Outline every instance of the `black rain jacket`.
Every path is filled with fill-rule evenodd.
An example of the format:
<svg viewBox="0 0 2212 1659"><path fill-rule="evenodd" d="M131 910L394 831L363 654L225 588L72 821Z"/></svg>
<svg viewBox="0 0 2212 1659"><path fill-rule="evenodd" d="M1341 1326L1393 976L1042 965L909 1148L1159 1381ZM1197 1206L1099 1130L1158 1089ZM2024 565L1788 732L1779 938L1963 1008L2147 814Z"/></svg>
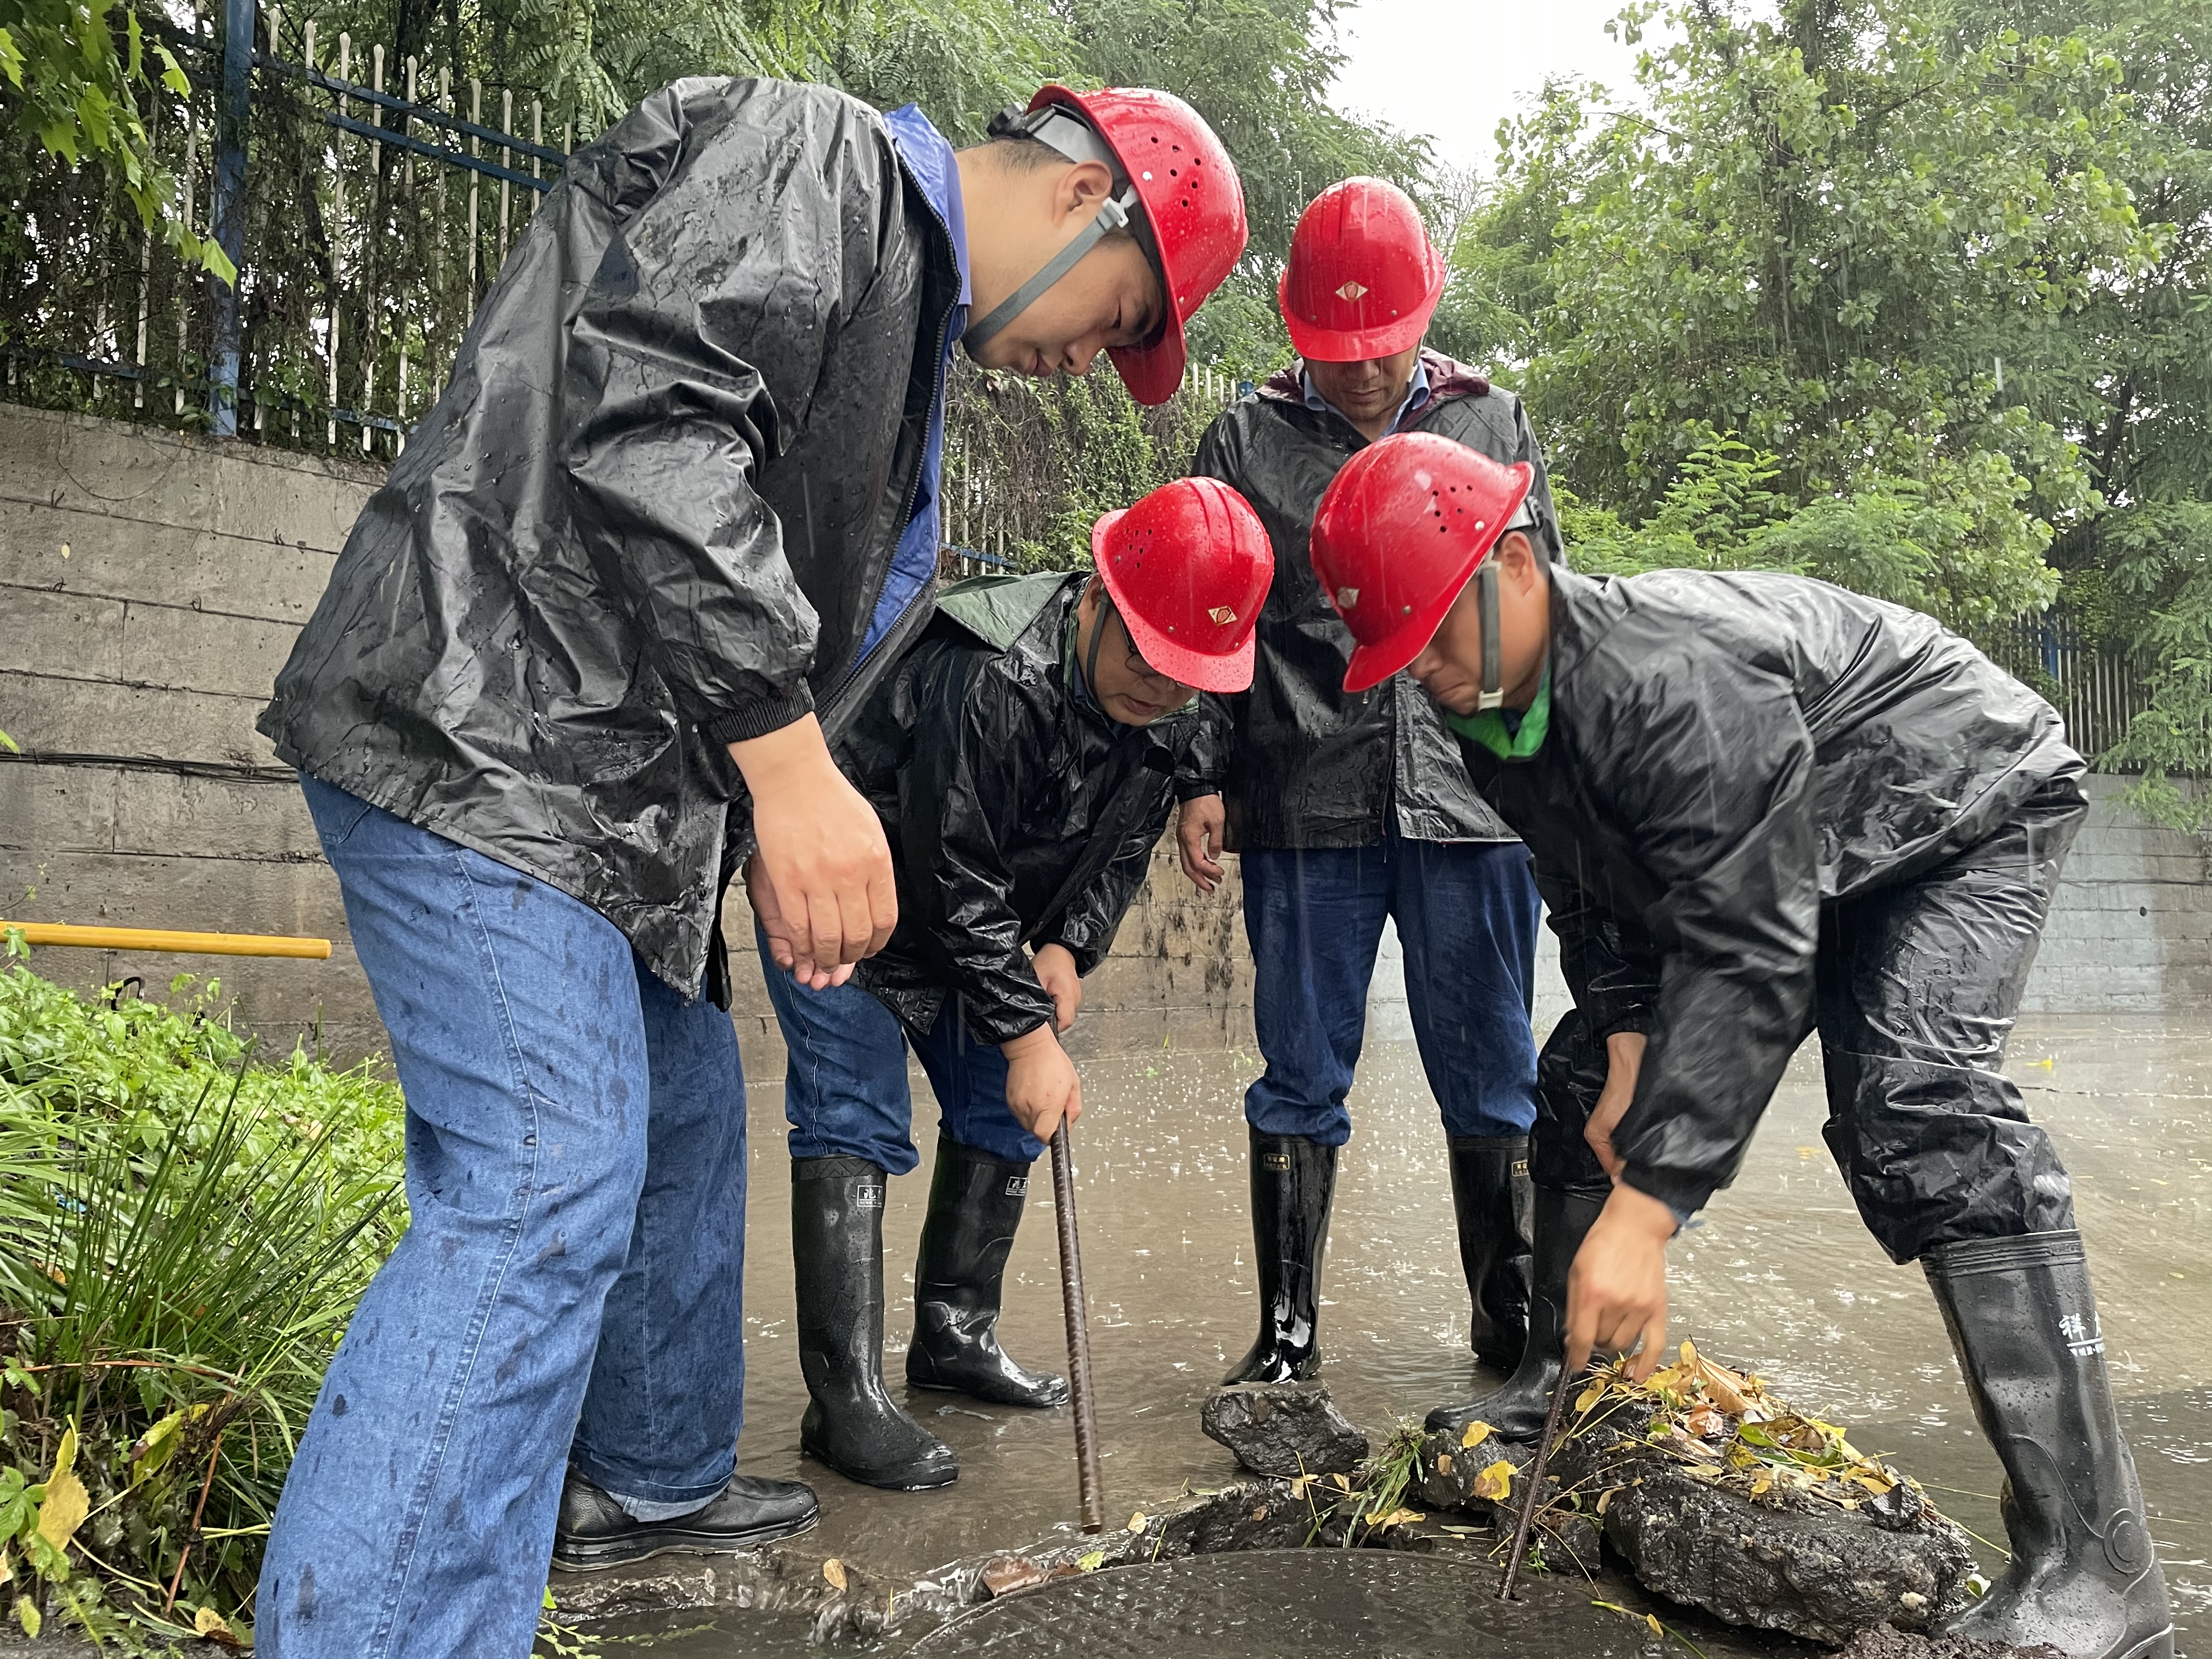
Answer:
<svg viewBox="0 0 2212 1659"><path fill-rule="evenodd" d="M1461 740L1474 782L1529 846L1561 949L1562 971L1595 1037L1638 1030L1650 1038L1633 1103L1613 1136L1632 1185L1686 1212L1730 1181L1790 1056L1810 1030L1822 905L1909 881L1997 830L2044 785L2084 771L2054 708L1926 616L1809 579L1771 573L1656 572L1628 579L1589 579L1553 567L1549 727L1534 756L1504 761L1476 738Z"/></svg>
<svg viewBox="0 0 2212 1659"><path fill-rule="evenodd" d="M1074 616L1088 574L979 578L942 590L932 626L871 696L836 747L841 767L878 809L896 867L899 921L885 949L860 963L854 977L920 1035L936 1021L947 992L960 994L969 1029L981 1042L1000 1044L1050 1021L1054 1007L1031 967L1029 951L1055 942L1067 948L1083 975L1099 965L1145 877L1175 799L1213 792L1204 775L1218 769L1226 718L1209 697L1142 729L1112 720L1082 690L1073 653Z"/></svg>
<svg viewBox="0 0 2212 1659"><path fill-rule="evenodd" d="M724 745L780 730L819 704L830 728L927 620L927 591L861 665L854 661L909 512L959 276L951 234L901 162L884 120L865 104L829 88L766 81L685 80L654 94L569 161L475 315L445 391L362 514L258 724L289 764L567 891L618 926L658 976L689 995L698 990L715 926L727 821L743 782Z"/></svg>
<svg viewBox="0 0 2212 1659"><path fill-rule="evenodd" d="M1353 848L1381 843L1390 813L1399 836L1426 842L1512 840L1470 782L1453 735L1419 686L1402 672L1358 695L1341 690L1353 641L1315 575L1308 550L1313 514L1334 474L1368 441L1337 412L1309 410L1304 401L1303 362L1297 362L1217 417L1202 439L1192 471L1224 480L1244 495L1261 518L1275 554L1274 578L1258 623L1255 680L1249 693L1226 700L1235 719L1233 750L1224 787L1233 848ZM1557 523L1540 450L1519 399L1457 362L1425 349L1420 356L1431 387L1428 401L1399 429L1440 433L1503 462L1528 461L1536 469L1532 496L1550 556L1558 558Z"/></svg>

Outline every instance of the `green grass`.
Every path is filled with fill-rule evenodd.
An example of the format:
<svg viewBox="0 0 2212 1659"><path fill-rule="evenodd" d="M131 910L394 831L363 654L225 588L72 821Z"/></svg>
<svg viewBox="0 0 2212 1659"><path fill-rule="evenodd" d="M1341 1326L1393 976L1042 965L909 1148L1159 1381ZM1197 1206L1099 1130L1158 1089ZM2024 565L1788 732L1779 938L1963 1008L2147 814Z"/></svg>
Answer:
<svg viewBox="0 0 2212 1659"><path fill-rule="evenodd" d="M214 1617L246 1636L262 1543L295 1443L330 1356L361 1291L405 1224L398 1186L404 1109L397 1085L374 1066L337 1069L308 1052L268 1059L216 1016L220 986L178 981L167 1003L80 997L36 975L15 934L0 957L0 1601L26 1629L55 1617L131 1651Z"/></svg>

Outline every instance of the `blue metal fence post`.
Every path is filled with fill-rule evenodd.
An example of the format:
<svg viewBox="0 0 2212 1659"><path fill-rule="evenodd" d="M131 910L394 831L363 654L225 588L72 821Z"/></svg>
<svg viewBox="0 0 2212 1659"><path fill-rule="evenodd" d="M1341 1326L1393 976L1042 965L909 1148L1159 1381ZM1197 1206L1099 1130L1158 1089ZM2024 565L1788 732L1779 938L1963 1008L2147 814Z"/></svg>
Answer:
<svg viewBox="0 0 2212 1659"><path fill-rule="evenodd" d="M213 222L215 240L238 273L229 283L216 278L210 360L210 411L213 434L222 438L236 435L240 358L240 325L238 284L243 276L246 158L257 0L225 0L222 80L218 112Z"/></svg>

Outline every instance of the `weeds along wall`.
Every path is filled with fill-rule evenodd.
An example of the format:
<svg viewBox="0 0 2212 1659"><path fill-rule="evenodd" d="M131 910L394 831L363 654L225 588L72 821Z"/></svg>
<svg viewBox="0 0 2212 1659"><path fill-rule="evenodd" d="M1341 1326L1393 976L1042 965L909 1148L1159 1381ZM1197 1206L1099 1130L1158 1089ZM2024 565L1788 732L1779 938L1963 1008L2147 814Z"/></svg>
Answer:
<svg viewBox="0 0 2212 1659"><path fill-rule="evenodd" d="M49 978L86 988L136 976L152 993L180 971L221 975L239 1024L286 1048L301 1035L343 1059L383 1047L371 997L348 942L342 907L290 774L252 727L270 686L380 468L267 446L226 444L90 416L0 404L0 724L23 751L0 755L0 919L318 935L334 942L327 963L40 950L35 965ZM2121 780L2098 780L2096 815L2076 846L2027 1003L2036 1012L2161 1012L2212 1003L2212 894L2202 842L2135 823L2116 800ZM1250 983L1236 873L1214 896L1196 896L1163 844L1147 886L1087 993L1078 1050L1250 1045ZM735 898L725 932L738 949L737 1024L754 1076L779 1075L782 1058L750 953L751 921ZM1386 963L1376 984L1377 1034L1397 1032L1402 993ZM1560 1001L1548 962L1538 1012L1547 1024ZM1032 530L1011 538L1040 557L1046 536ZM1019 406L1010 431L1049 417Z"/></svg>

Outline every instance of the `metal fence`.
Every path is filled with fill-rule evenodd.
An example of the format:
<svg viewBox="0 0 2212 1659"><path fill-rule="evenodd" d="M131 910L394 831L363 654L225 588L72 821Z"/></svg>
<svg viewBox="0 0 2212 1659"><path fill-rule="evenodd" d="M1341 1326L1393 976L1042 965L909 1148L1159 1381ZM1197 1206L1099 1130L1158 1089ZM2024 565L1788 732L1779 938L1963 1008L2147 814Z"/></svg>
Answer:
<svg viewBox="0 0 2212 1659"><path fill-rule="evenodd" d="M1992 651L2000 664L2051 702L2063 718L2070 744L2093 761L2119 742L2134 717L2148 708L2152 700L2151 679L2157 665L2156 653L2143 647L2126 647L2100 638L2078 615L2063 607L2055 607L2040 617L2024 621Z"/></svg>

